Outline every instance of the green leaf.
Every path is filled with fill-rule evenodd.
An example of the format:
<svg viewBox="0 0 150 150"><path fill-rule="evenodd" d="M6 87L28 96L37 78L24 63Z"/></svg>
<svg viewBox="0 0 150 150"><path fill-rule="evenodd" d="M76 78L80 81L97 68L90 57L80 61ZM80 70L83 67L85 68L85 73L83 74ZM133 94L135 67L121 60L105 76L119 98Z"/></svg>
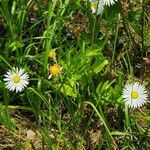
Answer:
<svg viewBox="0 0 150 150"><path fill-rule="evenodd" d="M128 132L124 132L114 131L110 133L112 134L111 135L126 136L130 136L132 134Z"/></svg>
<svg viewBox="0 0 150 150"><path fill-rule="evenodd" d="M18 41L15 41L11 43L10 42L9 47L10 49L15 50L19 48L21 48L25 45L24 44Z"/></svg>
<svg viewBox="0 0 150 150"><path fill-rule="evenodd" d="M150 121L150 116L147 116L144 118L148 121Z"/></svg>
<svg viewBox="0 0 150 150"><path fill-rule="evenodd" d="M76 84L77 80L78 80L82 77L79 75L73 75L71 78L66 81L63 85L61 84L59 84L58 89L64 94L68 96L75 97L73 98L77 97L77 93Z"/></svg>
<svg viewBox="0 0 150 150"><path fill-rule="evenodd" d="M105 60L97 62L93 65L93 72L97 74L108 64L108 60L105 59Z"/></svg>
<svg viewBox="0 0 150 150"><path fill-rule="evenodd" d="M68 84L64 84L61 88L60 91L64 94L68 96L75 97L73 98L77 97L77 91L75 86L76 85L72 86Z"/></svg>
<svg viewBox="0 0 150 150"><path fill-rule="evenodd" d="M88 57L100 55L100 50L99 49L95 49L97 50L89 51L87 54Z"/></svg>
<svg viewBox="0 0 150 150"><path fill-rule="evenodd" d="M30 140L31 139L27 139L24 144L24 149L26 150L30 150L31 149Z"/></svg>

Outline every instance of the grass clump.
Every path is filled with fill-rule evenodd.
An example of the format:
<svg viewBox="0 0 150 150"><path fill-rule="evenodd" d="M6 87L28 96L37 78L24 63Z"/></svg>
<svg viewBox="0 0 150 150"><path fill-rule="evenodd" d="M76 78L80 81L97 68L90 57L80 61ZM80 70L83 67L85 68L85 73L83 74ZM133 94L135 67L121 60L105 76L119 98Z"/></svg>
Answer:
<svg viewBox="0 0 150 150"><path fill-rule="evenodd" d="M49 1L45 0L29 1L22 0L14 1L15 0L8 1L2 0L0 3L0 17L1 21L0 28L0 53L0 137L0 149L39 149L66 150L71 149L75 150L120 149L140 149L144 150L150 148L149 141L150 134L149 125L150 121L149 112L149 106L150 68L149 64L150 58L149 26L150 22L149 18L150 14L148 9L149 1L143 1L142 4L140 0L127 2L117 1L110 5L106 3L98 4L103 1L94 4L95 14L91 7L91 1L85 1L81 0L73 1L65 0ZM103 11L99 11L100 7Z"/></svg>

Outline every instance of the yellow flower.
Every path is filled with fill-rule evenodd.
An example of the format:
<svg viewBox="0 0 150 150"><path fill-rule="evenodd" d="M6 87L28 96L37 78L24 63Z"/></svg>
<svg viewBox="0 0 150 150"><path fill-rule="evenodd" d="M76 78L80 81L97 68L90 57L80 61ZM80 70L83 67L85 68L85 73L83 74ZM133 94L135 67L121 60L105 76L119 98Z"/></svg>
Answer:
<svg viewBox="0 0 150 150"><path fill-rule="evenodd" d="M48 56L51 58L55 58L56 57L56 53L55 50L50 50Z"/></svg>
<svg viewBox="0 0 150 150"><path fill-rule="evenodd" d="M56 76L59 75L63 67L60 66L56 64L55 64L51 66L50 65L49 70L50 73L49 78L51 78L52 76Z"/></svg>

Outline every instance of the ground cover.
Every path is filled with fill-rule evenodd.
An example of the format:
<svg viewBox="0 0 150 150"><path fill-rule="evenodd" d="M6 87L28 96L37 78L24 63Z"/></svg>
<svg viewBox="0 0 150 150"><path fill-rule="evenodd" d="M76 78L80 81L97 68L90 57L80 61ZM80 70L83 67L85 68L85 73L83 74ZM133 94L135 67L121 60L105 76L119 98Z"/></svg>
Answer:
<svg viewBox="0 0 150 150"><path fill-rule="evenodd" d="M98 1L74 0L32 0L28 1L22 0L0 0L0 90L0 149L4 150L13 149L19 150L23 149L46 150L106 150L146 150L150 149L150 104L149 100L150 92L150 12L150 1L132 0L104 0Z"/></svg>

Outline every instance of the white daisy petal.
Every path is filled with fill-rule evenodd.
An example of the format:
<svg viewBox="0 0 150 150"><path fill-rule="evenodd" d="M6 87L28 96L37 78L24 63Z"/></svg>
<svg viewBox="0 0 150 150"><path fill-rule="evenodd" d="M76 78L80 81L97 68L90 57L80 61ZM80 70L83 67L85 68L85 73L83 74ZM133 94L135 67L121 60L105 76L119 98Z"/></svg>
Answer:
<svg viewBox="0 0 150 150"><path fill-rule="evenodd" d="M98 2L105 4L103 5L108 5L108 6L112 5L117 1L119 0L90 0L90 2L97 2L100 1Z"/></svg>
<svg viewBox="0 0 150 150"><path fill-rule="evenodd" d="M103 2L103 4L108 6L112 5L117 1L119 0L99 0Z"/></svg>
<svg viewBox="0 0 150 150"><path fill-rule="evenodd" d="M4 79L6 87L7 88L11 91L15 91L17 92L15 93L20 92L29 84L29 76L28 74L24 72L24 69L14 68L13 68L12 72L11 70L7 71L6 75L4 75L5 78Z"/></svg>
<svg viewBox="0 0 150 150"><path fill-rule="evenodd" d="M7 77L8 78L4 78L4 81L11 81L11 79Z"/></svg>
<svg viewBox="0 0 150 150"><path fill-rule="evenodd" d="M18 72L18 73L20 76L24 74L23 73L25 74L27 73L24 73L24 69L20 69Z"/></svg>
<svg viewBox="0 0 150 150"><path fill-rule="evenodd" d="M30 83L28 81L24 80L23 79L22 85L28 85Z"/></svg>
<svg viewBox="0 0 150 150"><path fill-rule="evenodd" d="M14 91L16 87L14 86L16 85L13 85L8 88L12 91Z"/></svg>
<svg viewBox="0 0 150 150"><path fill-rule="evenodd" d="M116 1L119 1L117 0L90 0L91 4L91 9L93 14L97 13L97 15L102 14L104 10L104 7L105 5L108 6L115 4Z"/></svg>
<svg viewBox="0 0 150 150"><path fill-rule="evenodd" d="M25 78L25 81L28 77L29 78L28 74L24 73L26 74L21 75L22 80L24 80Z"/></svg>
<svg viewBox="0 0 150 150"><path fill-rule="evenodd" d="M134 108L141 107L146 103L148 98L148 94L144 86L137 82L134 83L126 84L124 88L122 94L123 99L124 97L125 105L128 105L126 106Z"/></svg>

